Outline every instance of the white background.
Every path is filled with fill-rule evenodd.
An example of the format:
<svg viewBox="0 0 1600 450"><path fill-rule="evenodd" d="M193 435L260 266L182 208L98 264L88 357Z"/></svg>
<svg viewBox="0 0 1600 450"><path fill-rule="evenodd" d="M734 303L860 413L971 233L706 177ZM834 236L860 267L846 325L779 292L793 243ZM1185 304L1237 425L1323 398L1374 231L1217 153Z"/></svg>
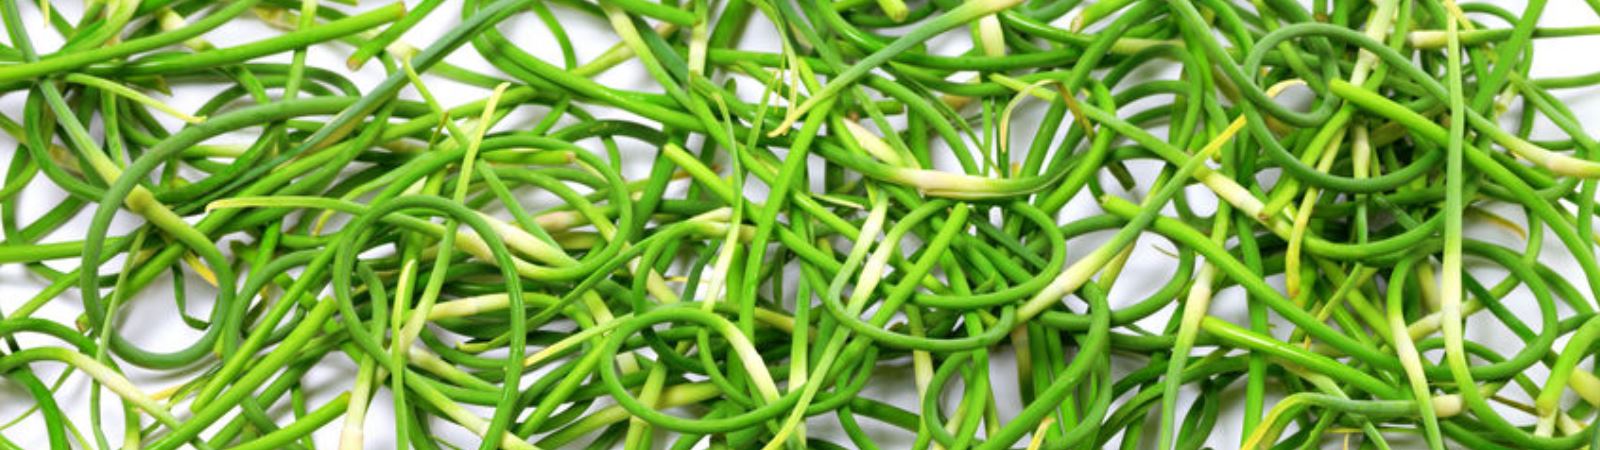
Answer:
<svg viewBox="0 0 1600 450"><path fill-rule="evenodd" d="M174 350L199 336L180 323L171 295L170 280L162 279L120 312L119 332L152 350ZM1149 293L1171 276L1172 260L1161 251L1172 245L1149 235L1138 243L1136 252L1113 292L1113 306L1127 305ZM1536 45L1534 78L1600 72L1600 38L1541 39ZM619 41L605 22L552 5L577 47L580 62L594 58ZM918 410L908 360L885 361L864 395L888 401L912 411ZM335 354L304 379L314 407L348 389L356 369L344 357ZM523 13L498 27L523 49L551 62L560 61L559 49L532 14ZM9 314L49 283L14 263L0 267L0 310ZM340 72L367 88L384 76L376 63L352 74L343 66L352 47L334 44L310 49L310 64ZM203 36L220 47L255 41L281 32L248 15ZM1539 25L1546 27L1593 25L1600 22L1595 13L1578 0L1551 0ZM1224 401L1224 413L1207 445L1219 448L1237 448L1241 439L1237 416L1243 397L1241 389L1232 389ZM28 223L66 196L39 175L20 197L23 224ZM80 426L88 425L88 378L78 373L57 392L56 399ZM459 6L447 3L404 38L420 48L459 22ZM367 420L367 448L391 448L390 397L380 393ZM1491 319L1475 318L1468 325L1468 338L1506 353L1519 350L1509 332ZM1597 133L1600 122L1600 89L1580 89L1555 92ZM604 85L659 92L640 65L631 61L596 77ZM1002 356L994 361L995 388L1002 418L1021 410L1015 399L1015 383L1006 377L1016 370L1010 358ZM194 371L158 373L123 365L130 378L149 393L170 387L197 375ZM31 1L18 1L36 47L46 54L59 46L61 39L45 29ZM33 403L18 384L0 380L0 422L7 422ZM43 423L36 415L0 433L26 448L44 448ZM428 85L446 107L485 97L485 91L435 79ZM35 314L70 325L82 311L77 292L67 292ZM1238 323L1245 323L1243 299L1235 289L1219 292L1211 313ZM777 51L770 23L756 15L741 47L754 50ZM218 85L181 86L167 101L191 111L209 98ZM624 146L625 172L631 179L645 176L655 149ZM1023 148L1039 115L1038 102L1030 102L1012 129L1013 148ZM909 445L911 435L864 418L862 422L887 449ZM189 314L199 317L210 315L209 288L191 275L187 287L191 300ZM1521 239L1504 229L1469 221L1469 236L1515 246ZM972 46L963 30L937 37L929 46L939 54L959 54ZM1570 256L1550 237L1542 260L1579 281ZM809 420L809 433L842 443L846 442L830 414ZM81 239L92 207L43 242ZM465 67L497 73L469 47L462 47L449 60ZM24 93L0 95L0 112L20 122ZM531 124L542 116L543 108L524 108L498 127L504 129ZM451 424L436 420L435 431L459 443L472 443L476 438ZM1107 235L1095 235L1071 242L1069 258L1079 258ZM1079 197L1061 217L1067 219L1097 213L1093 203ZM319 446L331 448L337 444L338 420L314 434ZM1510 307L1525 311L1530 326L1539 327L1536 311L1523 290ZM1114 367L1120 374L1146 363L1137 355L1117 354ZM119 436L118 408L108 406L105 421L114 445ZM15 140L0 135L0 165L7 163L16 152ZM62 366L38 362L33 369L49 384ZM1139 324L1149 329L1160 329L1172 312L1170 307ZM114 225L113 236L125 233L140 222L124 213ZM83 9L77 2L57 2L53 6L75 20ZM1140 180L1147 182L1158 166L1138 163L1132 167ZM1485 205L1487 209L1520 221L1520 211L1503 205ZM1188 195L1208 211L1211 194L1195 187ZM1560 134L1548 121L1540 120L1534 136L1554 137ZM1501 276L1493 268L1469 267L1490 283ZM25 334L19 339L26 345L56 345L51 340ZM1492 2L1519 14L1524 6L1522 1L1502 0ZM1153 447L1155 423L1150 422L1141 447ZM607 118L630 116L593 106L589 110ZM78 262L68 259L48 263L59 270L68 270ZM216 142L248 142L248 135L219 138ZM1529 422L1528 416L1507 411L1508 417L1520 423ZM1529 374L1538 382L1548 374L1537 366ZM1185 393L1178 410L1186 411L1193 393ZM287 53L259 60L287 63ZM1421 443L1396 438L1397 449ZM101 270L110 273L121 267L118 259ZM1153 71L1147 76L1171 76L1174 71ZM760 93L746 79L744 93ZM1506 392L1513 398L1529 402L1526 394ZM368 0L359 10L383 4ZM1340 448L1337 438L1328 440L1329 448ZM1507 25L1477 16L1497 28ZM286 408L271 411L288 418ZM408 88L401 96L417 98ZM1290 328L1277 327L1280 337Z"/></svg>

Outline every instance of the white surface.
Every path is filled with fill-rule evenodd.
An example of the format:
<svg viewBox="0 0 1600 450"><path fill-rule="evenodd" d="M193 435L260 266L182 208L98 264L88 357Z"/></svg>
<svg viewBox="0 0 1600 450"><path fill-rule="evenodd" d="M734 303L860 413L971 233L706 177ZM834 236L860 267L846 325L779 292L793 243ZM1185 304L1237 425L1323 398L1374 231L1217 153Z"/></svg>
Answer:
<svg viewBox="0 0 1600 450"><path fill-rule="evenodd" d="M173 349L199 335L179 323L168 286L158 283L122 311L119 329L128 337L155 350ZM1543 39L1536 44L1535 77L1600 72L1600 58L1594 57L1600 38ZM1157 250L1171 245L1149 237L1139 242L1135 255L1113 293L1113 305L1123 305L1144 295L1171 275L1171 260ZM555 7L578 47L579 61L590 60L618 41L605 22ZM310 404L316 405L346 390L356 369L340 355L327 359L304 380L313 395ZM559 61L559 50L548 38L544 27L530 14L522 14L499 26L515 43L548 61ZM874 377L866 395L916 410L908 363L901 360ZM0 266L0 310L10 312L48 283L16 265ZM1581 1L1552 0L1540 26L1594 25L1600 21ZM278 32L253 19L238 20L204 37L221 46L249 42ZM57 399L78 424L88 424L88 378L77 375L58 392ZM25 192L21 199L24 221L34 218L65 196L41 176ZM447 3L405 39L421 47L459 21L457 5ZM1594 131L1600 124L1600 89L1582 89L1557 92ZM389 448L393 445L383 437L391 427L388 395L379 393L367 422L368 448ZM597 77L602 84L659 92L637 63L630 62ZM0 422L8 421L32 402L15 383L0 381ZM40 311L37 315L70 324L82 311L76 292L67 292ZM1225 412L1208 444L1218 448L1237 448L1240 442L1237 409ZM42 421L35 416L0 434L29 448L43 448ZM194 375L153 373L124 365L133 381L149 392L169 387ZM1237 290L1224 290L1214 302L1212 314L1244 324L1244 304ZM59 46L60 39L42 29L32 2L20 1L35 44L45 53ZM341 71L350 47L324 44L311 50L312 65ZM429 85L447 106L486 96L485 91L444 82ZM757 14L741 47L771 51L777 48L768 23ZM1474 320L1468 329L1471 340L1494 344L1515 342L1501 326L1482 326L1493 321ZM654 149L625 146L624 155L633 163L625 169L629 177L644 176ZM1002 418L1018 412L1013 384L1001 378L994 383ZM208 288L190 277L190 314L202 317L209 313ZM946 54L962 51L970 45L962 31L937 38L932 48ZM831 415L810 421L810 434L845 442ZM889 449L897 442L909 443L909 434L862 420ZM81 238L88 218L86 213L44 240L48 242ZM450 60L466 67L495 72L472 49L463 46ZM210 96L182 95L186 92L205 92L215 86L185 87L170 101L190 111ZM1502 230L1486 226L1469 226L1469 235L1509 244L1517 239ZM1552 241L1545 261L1570 274L1576 272L1565 251ZM24 93L0 95L0 113L19 119ZM349 77L363 86L372 86L383 75L374 63ZM451 424L436 423L434 430L464 444L476 439ZM338 432L337 422L314 435L320 446L334 447ZM9 161L15 150L15 141L0 135L0 165ZM1134 357L1119 354L1115 368L1121 373L1144 364ZM993 364L997 378L1016 370L1010 358L998 358ZM48 384L61 367L54 364L35 364L36 370ZM120 423L117 408L107 408L107 431L114 437ZM1081 199L1070 206L1068 216L1080 216L1094 209ZM1159 328L1171 313L1171 307L1140 324ZM54 6L75 19L82 6L58 1ZM1559 132L1549 122L1541 121L1535 135L1551 136ZM532 113L510 119L506 126L531 123L539 117ZM129 230L136 220L123 214L112 231ZM1492 2L1518 13L1523 8L1522 1L1504 0ZM1019 118L1019 124L1037 123L1038 105L1033 103L1034 110ZM1158 166L1134 165L1140 179L1147 179ZM23 345L54 345L49 340L24 335ZM1074 244L1069 258L1077 258L1094 245ZM64 271L77 263L69 259L49 263ZM1146 446L1154 446L1154 422L1147 426ZM1202 189L1191 189L1190 198L1205 199L1211 196ZM1242 391L1235 390L1226 403L1242 403ZM1518 210L1498 206L1492 209L1519 218ZM1031 134L1014 130L1012 134L1017 143ZM1530 375L1541 381L1546 374L1538 367ZM1513 308L1533 309L1527 302L1512 302ZM287 62L286 53L264 59ZM1183 412L1191 400L1186 396L1178 405ZM119 260L102 269L107 272L118 269ZM287 418L285 407L272 411ZM627 116L606 110L602 115ZM364 7L381 4L370 0Z"/></svg>

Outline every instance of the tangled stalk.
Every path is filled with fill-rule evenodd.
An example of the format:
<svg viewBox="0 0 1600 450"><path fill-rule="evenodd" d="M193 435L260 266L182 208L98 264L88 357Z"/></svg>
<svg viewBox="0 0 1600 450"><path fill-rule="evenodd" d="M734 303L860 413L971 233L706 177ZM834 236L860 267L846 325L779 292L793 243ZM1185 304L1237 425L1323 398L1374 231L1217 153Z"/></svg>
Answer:
<svg viewBox="0 0 1600 450"><path fill-rule="evenodd" d="M1534 77L1534 41L1600 35L1600 26L1540 28L1546 0L1509 8L1448 0L1161 0L842 0L478 0L326 5L314 0L94 0L73 18L45 1L0 0L9 45L0 46L0 95L21 101L0 114L0 130L15 142L0 190L0 264L20 265L43 286L33 297L0 300L0 372L26 409L0 426L0 448L360 448L388 435L398 448L689 448L1190 449L1236 441L1246 448L1392 447L1562 449L1599 446L1600 379L1585 363L1600 338L1600 274L1594 228L1600 146L1557 92L1600 84L1600 74ZM205 38L260 19L281 33L221 47ZM193 341L155 346L137 338L146 327L184 327ZM128 309L171 299L176 315L131 324ZM576 36L615 36L607 51L584 61ZM58 402L71 379L91 385L87 407ZM601 75L633 71L649 77L644 89L607 85ZM451 23L431 43L404 39L425 20ZM1136 253L1152 247L1167 270L1153 274ZM316 48L348 58L323 68L309 54ZM895 384L915 386L908 398L873 398ZM310 374L341 370L334 387L310 382ZM507 37L511 26L538 28L533 40ZM442 428L465 430L475 442L450 442ZM57 190L64 198L44 207L27 203ZM356 82L362 67L383 73L379 82ZM64 43L55 49L34 46L40 32ZM209 96L183 108L173 94Z"/></svg>

